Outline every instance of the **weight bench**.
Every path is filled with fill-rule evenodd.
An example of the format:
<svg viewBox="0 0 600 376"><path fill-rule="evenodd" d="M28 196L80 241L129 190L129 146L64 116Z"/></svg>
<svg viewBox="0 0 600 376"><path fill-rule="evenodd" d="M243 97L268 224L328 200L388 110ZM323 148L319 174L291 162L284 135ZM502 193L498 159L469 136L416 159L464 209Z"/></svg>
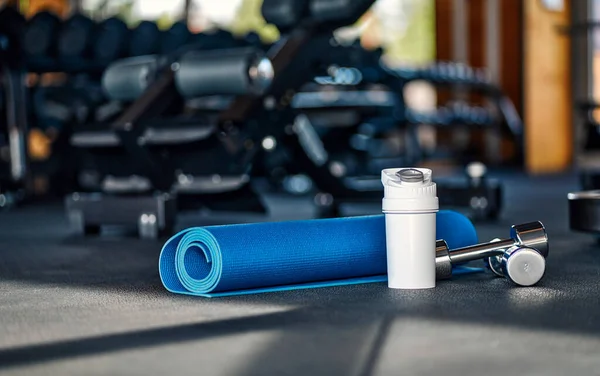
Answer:
<svg viewBox="0 0 600 376"><path fill-rule="evenodd" d="M214 177L217 182L237 176L234 180L244 182L244 189L220 193L243 197L243 192L250 193L246 178L239 178L249 174L263 138L269 135L279 138L285 133L286 124L292 125L295 115L291 107L291 98L312 75L310 63L317 60L319 51L329 44L334 29L355 22L371 5L374 0L346 1L315 0L309 1L285 0L266 0L262 7L263 15L268 22L276 25L286 36L267 51L266 57L260 57L262 52L256 49L233 49L224 53L188 52L171 61L159 65L156 78L118 119L110 127L120 140L119 151L126 154L139 175L149 180L154 191L169 193L176 200L174 190L177 183L185 182L190 175L186 168L193 163L202 171L201 177ZM236 97L225 110L219 113L214 130L201 144L189 148L195 162L180 166L171 157L152 148L143 136L147 128L145 120L163 114L175 103L180 104L182 98L216 94L231 95ZM85 216L91 212L78 208L82 215L80 229L90 228L85 224L99 222ZM119 195L120 204L133 207L136 198ZM87 148L83 150L98 155L105 153L107 148ZM147 210L139 210L139 217L157 210L149 205ZM70 196L67 200L67 211L72 209ZM102 218L104 224L111 224L110 218ZM77 201L83 202L80 193ZM76 133L72 140L78 139Z"/></svg>

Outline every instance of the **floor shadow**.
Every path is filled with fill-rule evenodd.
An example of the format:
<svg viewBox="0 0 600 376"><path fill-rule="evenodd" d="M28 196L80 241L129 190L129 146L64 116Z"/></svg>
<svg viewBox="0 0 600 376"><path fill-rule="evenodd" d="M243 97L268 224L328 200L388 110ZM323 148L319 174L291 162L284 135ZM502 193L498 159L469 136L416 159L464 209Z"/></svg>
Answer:
<svg viewBox="0 0 600 376"><path fill-rule="evenodd" d="M37 345L18 347L4 350L0 350L0 369L27 364L33 364L61 359L115 352L122 350L156 346L195 340L238 332L246 330L257 330L279 324L283 321L288 322L292 320L297 321L303 317L300 312L284 312L265 315L247 317L236 319L217 321L210 323L190 324L137 331L118 334L98 336Z"/></svg>
<svg viewBox="0 0 600 376"><path fill-rule="evenodd" d="M352 312L342 315L331 315L330 311L324 308L316 309L302 308L288 311L229 319L205 323L197 323L128 332L124 333L83 338L0 350L0 370L25 365L29 365L64 359L119 352L119 351L153 347L199 340L239 333L279 328L293 328L305 325L324 325L344 327L354 326L359 327L372 323L373 317L358 316ZM339 339L332 338L336 343Z"/></svg>

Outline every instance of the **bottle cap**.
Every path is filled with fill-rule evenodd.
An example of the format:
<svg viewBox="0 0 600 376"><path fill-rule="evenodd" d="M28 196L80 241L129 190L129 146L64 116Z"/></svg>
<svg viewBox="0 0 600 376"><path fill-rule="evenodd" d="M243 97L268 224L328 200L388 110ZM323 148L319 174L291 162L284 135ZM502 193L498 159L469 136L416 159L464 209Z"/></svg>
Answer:
<svg viewBox="0 0 600 376"><path fill-rule="evenodd" d="M406 168L396 172L396 175L400 178L401 182L418 183L423 183L425 179L425 176L422 171L419 170L415 168Z"/></svg>
<svg viewBox="0 0 600 376"><path fill-rule="evenodd" d="M436 184L432 182L432 172L430 169L407 167L409 168L395 168L382 170L381 180L384 187L384 196L382 204L383 211L388 213L395 212L400 213L435 212L439 210L439 206L436 188Z"/></svg>

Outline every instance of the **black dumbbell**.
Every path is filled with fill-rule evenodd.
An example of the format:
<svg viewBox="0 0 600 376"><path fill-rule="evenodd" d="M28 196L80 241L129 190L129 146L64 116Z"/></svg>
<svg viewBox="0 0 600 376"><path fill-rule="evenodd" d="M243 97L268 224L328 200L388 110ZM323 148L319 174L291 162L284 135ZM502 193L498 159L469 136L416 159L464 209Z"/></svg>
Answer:
<svg viewBox="0 0 600 376"><path fill-rule="evenodd" d="M456 124L466 124L469 112L469 106L465 102L459 101L455 101L448 104L448 108L451 113L452 122Z"/></svg>
<svg viewBox="0 0 600 376"><path fill-rule="evenodd" d="M442 74L441 75L441 79L445 82L457 82L458 80L459 69L457 65L458 64L453 62L450 62L446 63Z"/></svg>
<svg viewBox="0 0 600 376"><path fill-rule="evenodd" d="M455 81L460 82L467 82L469 79L469 73L472 69L467 65L463 63L455 63L454 65L456 73Z"/></svg>
<svg viewBox="0 0 600 376"><path fill-rule="evenodd" d="M115 17L104 19L97 27L96 38L93 49L93 53L94 61L98 63L100 66L104 66L117 60L127 56L129 48L130 31L124 21Z"/></svg>
<svg viewBox="0 0 600 376"><path fill-rule="evenodd" d="M95 34L96 28L96 24L89 18L81 14L75 14L65 21L59 33L58 48L58 54L63 59L86 59L92 57L93 49L93 44L96 38Z"/></svg>
<svg viewBox="0 0 600 376"><path fill-rule="evenodd" d="M482 125L491 125L493 120L492 119L492 115L489 110L484 107L478 106L477 106L473 108L473 116L475 124Z"/></svg>
<svg viewBox="0 0 600 376"><path fill-rule="evenodd" d="M229 32L225 30L221 29L216 29L192 35L191 39L191 43L197 46L201 50L208 50L223 49L234 48L239 46L239 41Z"/></svg>
<svg viewBox="0 0 600 376"><path fill-rule="evenodd" d="M160 44L159 53L162 55L168 54L175 51L179 49L183 46L190 42L191 34L187 26L184 22L176 22L167 30L162 32L160 38Z"/></svg>
<svg viewBox="0 0 600 376"><path fill-rule="evenodd" d="M436 112L437 116L436 117L437 121L436 125L449 125L452 121L452 117L453 115L451 111L446 107L442 106L442 107L438 108Z"/></svg>
<svg viewBox="0 0 600 376"><path fill-rule="evenodd" d="M433 82L437 82L440 81L440 78L445 68L445 63L440 61L433 64L427 69L427 72L424 78Z"/></svg>
<svg viewBox="0 0 600 376"><path fill-rule="evenodd" d="M48 12L41 12L34 15L29 21L26 28L23 39L23 46L25 54L32 58L52 58L56 56L56 42L61 25L61 21L55 14Z"/></svg>
<svg viewBox="0 0 600 376"><path fill-rule="evenodd" d="M132 31L129 43L129 56L133 57L140 56L157 54L159 52L160 42L160 31L155 23L148 21L143 21Z"/></svg>
<svg viewBox="0 0 600 376"><path fill-rule="evenodd" d="M470 106L466 104L463 104L465 105L459 107L460 111L461 112L457 113L457 118L456 122L460 124L470 125L474 125L475 123L473 107Z"/></svg>

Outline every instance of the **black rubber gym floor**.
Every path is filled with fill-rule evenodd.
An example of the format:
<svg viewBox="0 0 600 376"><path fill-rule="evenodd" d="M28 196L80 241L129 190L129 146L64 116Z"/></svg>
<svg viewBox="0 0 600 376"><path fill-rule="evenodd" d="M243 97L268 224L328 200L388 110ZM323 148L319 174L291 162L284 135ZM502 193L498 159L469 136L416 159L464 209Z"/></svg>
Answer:
<svg viewBox="0 0 600 376"><path fill-rule="evenodd" d="M378 284L308 290L216 299L191 298L168 294L162 287L157 274L157 258L162 243L120 238L114 235L85 241L69 235L61 206L28 207L0 215L0 374L21 375L268 375L527 375L600 375L600 247L592 236L568 231L566 193L577 188L575 176L559 176L532 178L514 175L506 178L506 207L499 223L477 225L481 241L507 235L510 224L540 220L546 225L551 243L546 277L534 288L517 288L487 273L441 282L436 289L424 291L395 291ZM275 213L269 220L307 218L313 213L304 199L288 199L277 196L267 200ZM259 217L235 217L222 214L210 217L185 216L180 226L222 222L263 220ZM359 210L378 212L377 205Z"/></svg>

